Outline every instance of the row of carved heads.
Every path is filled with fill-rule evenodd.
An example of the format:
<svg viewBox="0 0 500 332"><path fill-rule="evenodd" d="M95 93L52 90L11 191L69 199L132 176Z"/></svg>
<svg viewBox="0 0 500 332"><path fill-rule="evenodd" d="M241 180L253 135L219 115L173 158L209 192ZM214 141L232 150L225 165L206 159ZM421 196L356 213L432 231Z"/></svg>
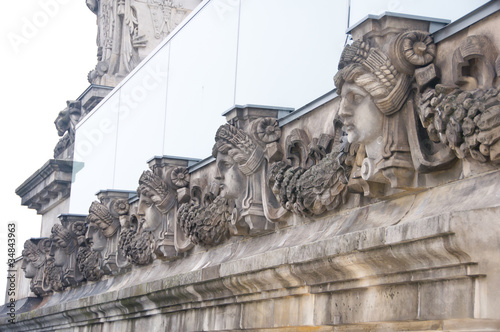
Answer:
<svg viewBox="0 0 500 332"><path fill-rule="evenodd" d="M340 107L328 132L312 134L305 129L294 128L284 138L278 120L278 112L271 110L235 111L217 131L212 153L216 162L207 167L201 177L190 174L187 161L157 158L140 177L136 200L117 193L100 196L100 201L92 203L87 217L82 220L64 220L53 228L51 239L31 239L25 245L25 271L35 293L41 295L86 281L96 281L104 276L125 272L134 267L150 264L156 259L173 260L197 246L206 247L221 244L232 236L252 236L274 231L278 225L287 224L292 214L305 218L317 218L346 206L351 207L373 197L382 197L426 185L418 176L456 166L458 159L497 168L500 157L500 98L496 87L499 60L493 46L482 36L467 37L454 55L454 62L461 74L454 77L456 86L439 85L438 71L433 62L437 49L428 33L420 31L406 31L388 36L383 46L368 38L348 45L342 54L335 80L340 98Z"/></svg>

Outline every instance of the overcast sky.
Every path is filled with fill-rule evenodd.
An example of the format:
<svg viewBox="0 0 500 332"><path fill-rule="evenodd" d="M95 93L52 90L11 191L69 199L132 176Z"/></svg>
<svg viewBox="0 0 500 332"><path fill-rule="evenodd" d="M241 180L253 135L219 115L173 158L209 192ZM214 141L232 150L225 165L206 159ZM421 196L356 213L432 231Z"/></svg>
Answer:
<svg viewBox="0 0 500 332"><path fill-rule="evenodd" d="M96 16L87 8L84 0L25 0L7 2L0 13L1 61L3 72L1 79L1 107L2 117L0 133L1 150L0 189L1 216L0 221L0 261L4 264L7 251L6 245L7 222L16 221L18 225L17 242L17 254L21 254L24 242L27 238L40 236L40 218L36 211L20 205L20 197L15 194L15 189L46 162L53 157L53 150L59 138L53 122L59 113L66 105L66 100L75 99L88 87L87 74L96 64L97 47L95 42L97 33ZM1 272L0 284L1 304L4 298L5 272Z"/></svg>
<svg viewBox="0 0 500 332"><path fill-rule="evenodd" d="M24 0L6 2L0 14L1 58L3 73L1 80L2 106L2 117L0 135L2 163L0 174L1 179L0 196L1 207L0 230L0 261L5 263L7 223L14 221L18 223L17 244L17 253L20 254L25 240L30 237L38 237L40 232L40 218L35 211L20 205L20 199L15 193L15 189L46 162L53 157L53 150L59 138L53 122L57 116L58 112L65 108L66 100L74 100L88 87L87 74L96 65L96 17L86 6L84 0ZM412 0L352 0L351 25L370 13L378 14L384 11L402 12L450 19L454 20L487 1L479 0L416 1ZM0 272L0 300L4 298L4 272Z"/></svg>

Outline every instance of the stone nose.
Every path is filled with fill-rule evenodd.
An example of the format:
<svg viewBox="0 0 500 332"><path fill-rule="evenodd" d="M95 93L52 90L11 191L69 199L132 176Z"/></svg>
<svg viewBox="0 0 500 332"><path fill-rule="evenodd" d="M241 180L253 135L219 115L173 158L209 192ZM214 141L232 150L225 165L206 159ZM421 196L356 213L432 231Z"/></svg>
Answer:
<svg viewBox="0 0 500 332"><path fill-rule="evenodd" d="M342 98L340 104L338 114L341 119L344 119L348 117L352 116L352 110L349 104L346 100L346 98Z"/></svg>

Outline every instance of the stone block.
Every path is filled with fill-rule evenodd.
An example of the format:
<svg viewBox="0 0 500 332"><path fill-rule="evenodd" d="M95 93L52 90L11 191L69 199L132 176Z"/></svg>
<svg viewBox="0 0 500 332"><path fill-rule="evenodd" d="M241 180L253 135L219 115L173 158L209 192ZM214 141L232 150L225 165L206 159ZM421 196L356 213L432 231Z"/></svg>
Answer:
<svg viewBox="0 0 500 332"><path fill-rule="evenodd" d="M241 324L241 328L246 329L251 329L270 328L274 327L274 319L273 314L275 311L275 304L273 300L266 300L264 301L260 301L245 303L242 304L241 314L242 316Z"/></svg>
<svg viewBox="0 0 500 332"><path fill-rule="evenodd" d="M472 318L474 313L474 280L470 278L463 279L449 280L426 283L422 283L419 288L419 296L420 300L419 309L419 319L429 320L430 319L445 319Z"/></svg>
<svg viewBox="0 0 500 332"><path fill-rule="evenodd" d="M317 300L315 303L315 325L334 325L371 322L412 320L417 319L418 315L418 286L415 284L398 285L384 286L354 289L317 296Z"/></svg>
<svg viewBox="0 0 500 332"><path fill-rule="evenodd" d="M439 236L452 233L449 220L450 218L449 214L443 214L438 216L437 216L389 227L386 229L385 240L386 244L394 244L432 237Z"/></svg>

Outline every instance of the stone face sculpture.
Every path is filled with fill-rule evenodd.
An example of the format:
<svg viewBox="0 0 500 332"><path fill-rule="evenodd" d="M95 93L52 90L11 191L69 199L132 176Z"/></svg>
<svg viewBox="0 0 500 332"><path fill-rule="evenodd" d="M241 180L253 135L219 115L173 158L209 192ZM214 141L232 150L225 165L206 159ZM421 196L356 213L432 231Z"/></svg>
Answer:
<svg viewBox="0 0 500 332"><path fill-rule="evenodd" d="M349 143L361 144L357 158L362 161L354 167L350 180L351 189L370 195L380 196L385 194L377 193L377 189L386 184L395 189L409 189L415 186L414 181L415 170L436 167L447 163L452 159L446 152L439 156L426 156L420 144L427 138L417 137L419 131L414 120L415 114L412 87L415 69L421 66L429 65L434 59L436 49L429 34L422 31L406 31L387 37L385 47L386 51L365 41L357 41L345 47L339 63L339 71L335 76L335 83L342 100L339 111ZM432 150L441 150L441 145ZM434 159L434 164L428 161Z"/></svg>
<svg viewBox="0 0 500 332"><path fill-rule="evenodd" d="M363 164L362 179L376 182L391 182L392 187L399 187L410 186L413 170L408 141L404 134L402 117L400 111L408 96L411 84L411 77L395 68L388 56L376 47L371 47L366 43L358 41L344 48L339 65L339 71L335 77L335 83L342 100L339 112L350 143L363 144L366 154Z"/></svg>
<svg viewBox="0 0 500 332"><path fill-rule="evenodd" d="M220 196L227 200L229 205L233 205L231 223L234 234L247 234L251 232L257 232L266 230L266 220L263 206L262 191L262 184L265 174L266 156L263 148L271 135L275 136L272 140L279 138L275 133L275 124L259 126L259 122L277 121L263 118L255 121L248 127L252 130L252 136L233 125L229 124L222 125L218 130L215 137L216 142L213 148L212 154L216 159L217 172L215 178L220 183ZM269 134L264 131L260 132L255 129L260 127L270 127ZM259 133L264 140L258 138Z"/></svg>
<svg viewBox="0 0 500 332"><path fill-rule="evenodd" d="M31 291L38 296L43 296L49 293L43 289L43 275L50 250L51 243L49 238L33 238L28 240L24 244L24 249L22 253L23 257L22 269L24 269L25 277L31 279L30 286Z"/></svg>
<svg viewBox="0 0 500 332"><path fill-rule="evenodd" d="M346 47L341 57L335 80L340 99L329 104L332 109L339 105L338 113L331 112L333 131L312 133L318 126L304 127L293 125L284 138L275 111L246 107L237 107L226 114L228 122L217 130L212 155L216 162L192 177L189 161L171 157L156 157L149 162L150 170L141 174L136 198L129 199L128 193L101 194L98 202L93 202L85 220L63 216L60 225L53 226L51 239L31 239L25 243L23 268L35 294L42 295L77 285L84 280L97 281L105 275L125 273L130 265L150 265L155 259L172 260L197 245L208 247L221 244L232 235L260 235L280 227L321 218L330 211L375 202L371 198L390 200L405 191L422 190L427 186L426 179L449 167L462 171L459 176L467 176L463 164L470 162L485 168L497 168L500 157L500 95L498 90L500 66L499 54L486 36L468 36L453 54L453 85L436 84L438 71L433 62L436 49L429 34L421 31L404 31L399 27L379 31ZM88 7L96 13L107 5L120 10L118 16L131 18L131 27L135 29L132 2L121 0L117 2L87 0ZM62 112L56 122L60 134L72 133L78 117L78 103L68 104L68 108ZM127 58L115 60L114 68L127 68ZM158 10L163 10L159 2L147 2ZM347 226L355 229L358 221L352 218ZM447 174L443 181L455 180Z"/></svg>
<svg viewBox="0 0 500 332"><path fill-rule="evenodd" d="M54 266L62 269L60 279L64 287L73 286L84 280L84 277L78 267L77 259L78 247L85 242L86 225L84 221L71 218L67 218L63 215L61 218L61 224L53 225L51 239L52 243L51 250L51 254ZM53 270L50 277L58 279ZM49 283L57 282L57 280L53 280Z"/></svg>
<svg viewBox="0 0 500 332"><path fill-rule="evenodd" d="M176 217L178 200L177 195L178 190L186 187L189 183L189 174L185 167L173 165L182 161L166 158L166 160L161 159L153 159L152 170L143 172L139 180L139 186L137 190L139 198L136 213L130 216L130 221L120 234L118 260L118 265L122 267L126 266L127 262L132 264L143 265L150 263L155 258L170 260L176 258L178 248L175 240L176 236Z"/></svg>
<svg viewBox="0 0 500 332"><path fill-rule="evenodd" d="M89 214L86 219L87 228L86 239L88 246L80 247L78 252L77 259L80 269L87 280L98 280L103 274L112 274L118 271L116 264L116 254L119 232L121 226L118 217L112 215L106 205L96 201L91 204L89 210Z"/></svg>

